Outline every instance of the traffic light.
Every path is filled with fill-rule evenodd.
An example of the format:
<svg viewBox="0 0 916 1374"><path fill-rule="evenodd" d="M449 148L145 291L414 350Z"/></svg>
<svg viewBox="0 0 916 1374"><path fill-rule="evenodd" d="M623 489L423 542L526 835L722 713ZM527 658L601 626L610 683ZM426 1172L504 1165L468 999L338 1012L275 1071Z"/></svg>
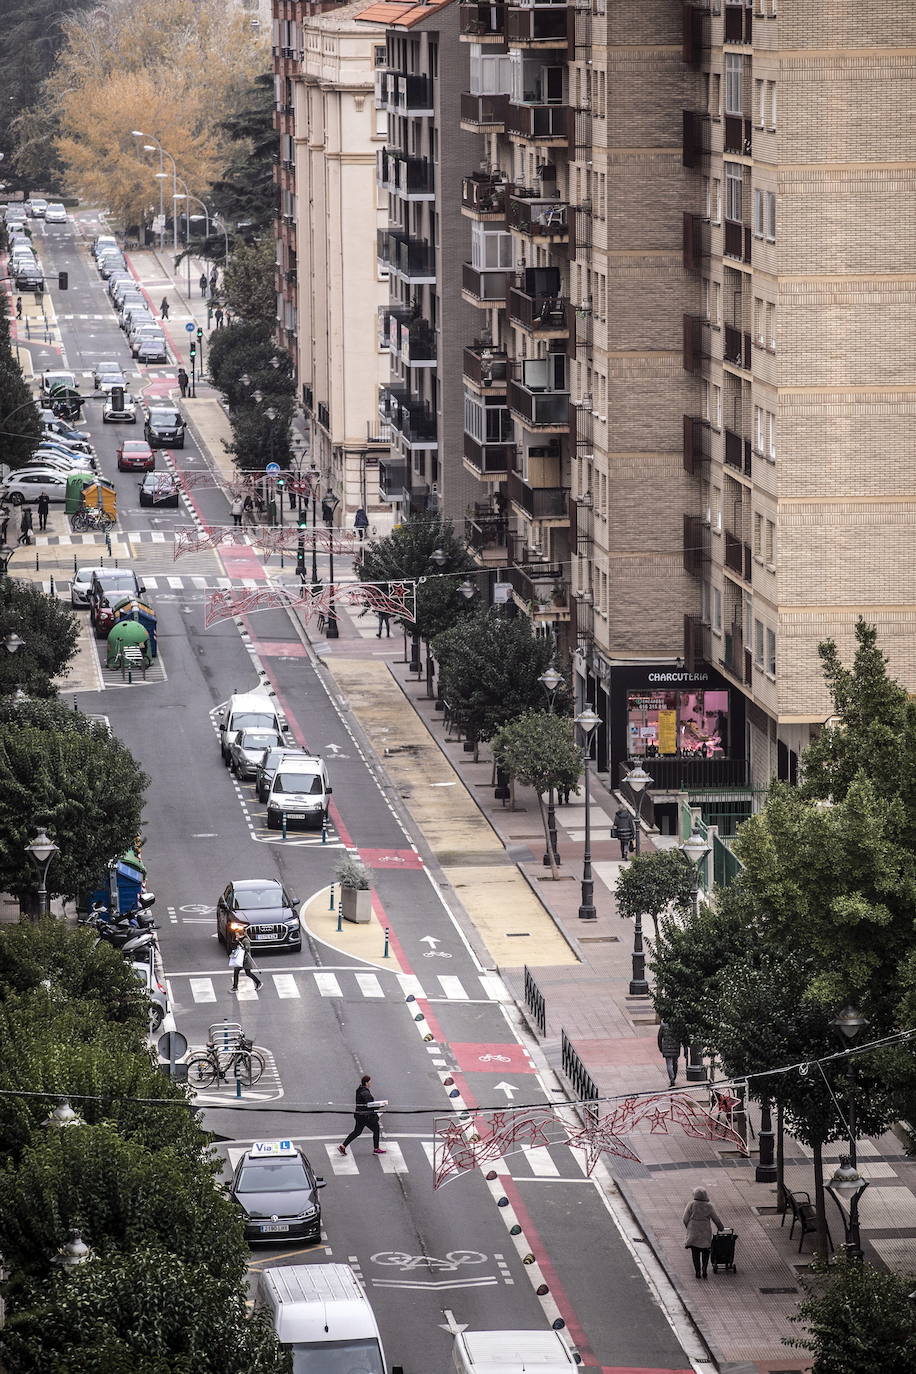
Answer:
<svg viewBox="0 0 916 1374"><path fill-rule="evenodd" d="M68 290L69 279L67 271L60 271L58 274L58 289L62 291Z"/></svg>
<svg viewBox="0 0 916 1374"><path fill-rule="evenodd" d="M276 485L277 489L282 491L285 485L285 479L282 477L278 477L276 480Z"/></svg>
<svg viewBox="0 0 916 1374"><path fill-rule="evenodd" d="M193 339L190 343L189 349L190 357L192 361L196 358L197 350L197 346Z"/></svg>
<svg viewBox="0 0 916 1374"><path fill-rule="evenodd" d="M202 342L203 338L203 328L199 325L196 332L196 337L198 342Z"/></svg>

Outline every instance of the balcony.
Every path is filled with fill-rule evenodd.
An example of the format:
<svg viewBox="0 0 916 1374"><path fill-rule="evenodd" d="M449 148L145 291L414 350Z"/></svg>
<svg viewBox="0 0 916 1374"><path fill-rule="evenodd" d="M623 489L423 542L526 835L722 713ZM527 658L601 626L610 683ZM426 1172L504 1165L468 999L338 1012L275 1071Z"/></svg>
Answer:
<svg viewBox="0 0 916 1374"><path fill-rule="evenodd" d="M532 295L520 289L511 288L508 297L508 314L511 321L539 338L567 338L569 334L569 302L567 297L544 294Z"/></svg>
<svg viewBox="0 0 916 1374"><path fill-rule="evenodd" d="M506 216L508 189L508 184L500 178L480 173L462 179L462 211L467 217L482 220L503 220ZM504 97L490 97L487 99L507 99Z"/></svg>
<svg viewBox="0 0 916 1374"><path fill-rule="evenodd" d="M725 567L748 584L752 582L752 569L753 561L751 547L735 535L726 529L724 533L725 548L724 557Z"/></svg>
<svg viewBox="0 0 916 1374"><path fill-rule="evenodd" d="M504 271L482 270L469 263L464 263L462 269L462 293L465 300L474 305L483 307L502 306L506 303L508 273Z"/></svg>
<svg viewBox="0 0 916 1374"><path fill-rule="evenodd" d="M567 432L569 428L569 390L533 390L519 381L510 380L508 388L508 404L514 415L528 428Z"/></svg>
<svg viewBox="0 0 916 1374"><path fill-rule="evenodd" d="M474 506L473 513L469 512L465 519L465 541L469 549L475 553L482 562L493 561L499 562L503 561L507 546L508 530L508 521L506 516L493 513L489 505Z"/></svg>
<svg viewBox="0 0 916 1374"><path fill-rule="evenodd" d="M507 94L477 94L463 91L460 98L460 123L462 128L470 132L505 132L509 98Z"/></svg>
<svg viewBox="0 0 916 1374"><path fill-rule="evenodd" d="M703 418L683 415L683 468L689 473L704 473L711 456L711 439L712 433L709 421Z"/></svg>
<svg viewBox="0 0 916 1374"><path fill-rule="evenodd" d="M743 4L734 4L727 1L724 10L724 44L752 45L753 19L752 10Z"/></svg>
<svg viewBox="0 0 916 1374"><path fill-rule="evenodd" d="M688 672L694 672L699 664L711 663L711 635L710 626L697 616L684 615L684 652L685 666Z"/></svg>
<svg viewBox="0 0 916 1374"><path fill-rule="evenodd" d="M506 5L502 3L488 4L485 0L462 0L459 6L459 23L461 40L466 42L503 44L506 36Z"/></svg>
<svg viewBox="0 0 916 1374"><path fill-rule="evenodd" d="M753 676L752 661L750 651L744 649L740 626L733 626L730 632L724 633L724 653L721 661L726 670L739 680L747 685L751 685Z"/></svg>
<svg viewBox="0 0 916 1374"><path fill-rule="evenodd" d="M380 459L378 464L379 486L379 497L382 502L399 502L409 499L410 472L407 464Z"/></svg>
<svg viewBox="0 0 916 1374"><path fill-rule="evenodd" d="M382 74L384 106L389 112L402 114L414 117L432 117L434 112L432 84L428 76L406 73L401 73L388 71Z"/></svg>
<svg viewBox="0 0 916 1374"><path fill-rule="evenodd" d="M509 103L505 130L510 134L539 145L560 147L567 146L571 140L572 112L568 106L560 104L532 103Z"/></svg>
<svg viewBox="0 0 916 1374"><path fill-rule="evenodd" d="M724 152L750 157L752 153L752 121L739 115L726 114L724 118Z"/></svg>
<svg viewBox="0 0 916 1374"><path fill-rule="evenodd" d="M509 4L506 25L506 36L509 46L520 48L565 48L569 42L569 10L565 0L557 3Z"/></svg>
<svg viewBox="0 0 916 1374"><path fill-rule="evenodd" d="M506 352L486 345L476 345L464 348L462 365L463 377L477 389L487 389L493 394L498 394L506 390L508 378L508 364Z"/></svg>
<svg viewBox="0 0 916 1374"><path fill-rule="evenodd" d="M710 358L710 323L704 316L684 314L683 319L683 366L686 371L696 374L701 374L703 360Z"/></svg>
<svg viewBox="0 0 916 1374"><path fill-rule="evenodd" d="M711 150L711 133L709 116L704 112L684 109L682 137L683 141L682 161L685 166L692 167L700 166L709 155Z"/></svg>
<svg viewBox="0 0 916 1374"><path fill-rule="evenodd" d="M433 284L436 278L435 254L425 241L411 238L400 230L383 229L377 231L377 256L381 265L388 268L404 281L415 284Z"/></svg>
<svg viewBox="0 0 916 1374"><path fill-rule="evenodd" d="M569 236L569 204L554 197L530 197L512 194L508 202L508 221L510 228L534 240L543 240L549 242L566 242Z"/></svg>
<svg viewBox="0 0 916 1374"><path fill-rule="evenodd" d="M700 66L704 50L710 48L710 34L709 30L710 10L707 6L701 6L685 3L683 8L682 57L687 67L696 68Z"/></svg>
<svg viewBox="0 0 916 1374"><path fill-rule="evenodd" d="M403 388L385 387L381 390L380 411L382 417L412 448L434 448L437 444L437 418L427 403L419 400Z"/></svg>
<svg viewBox="0 0 916 1374"><path fill-rule="evenodd" d="M436 344L436 336L428 321L422 319L412 318L407 320L393 318L391 322L390 337L390 348L407 366L430 367L435 366L437 353Z"/></svg>
<svg viewBox="0 0 916 1374"><path fill-rule="evenodd" d="M749 264L752 259L752 232L750 226L726 218L724 222L724 255Z"/></svg>
<svg viewBox="0 0 916 1374"><path fill-rule="evenodd" d="M565 618L569 616L569 590L563 566L533 563L523 567L516 564L511 566L501 575L511 583L516 601L533 616L552 619Z"/></svg>
<svg viewBox="0 0 916 1374"><path fill-rule="evenodd" d="M751 334L731 325L725 324L723 332L723 361L737 367L747 370L751 369L751 351L752 345Z"/></svg>
<svg viewBox="0 0 916 1374"><path fill-rule="evenodd" d="M533 520L554 520L567 521L569 516L569 489L565 487L534 487L524 480L518 472L510 471L507 478L507 493L510 501Z"/></svg>
<svg viewBox="0 0 916 1374"><path fill-rule="evenodd" d="M496 478L505 477L510 470L514 459L515 444L511 438L500 442L487 442L479 440L465 430L464 438L463 455L465 462L479 477Z"/></svg>
<svg viewBox="0 0 916 1374"><path fill-rule="evenodd" d="M702 216L685 212L683 216L682 247L683 265L686 271L697 274L702 271L704 260L710 256L711 248L711 228L710 221Z"/></svg>
<svg viewBox="0 0 916 1374"><path fill-rule="evenodd" d="M683 518L683 563L686 571L694 575L702 574L704 566L710 560L710 530L701 517L686 515Z"/></svg>
<svg viewBox="0 0 916 1374"><path fill-rule="evenodd" d="M435 195L435 179L433 163L429 159L408 156L398 149L384 148L377 153L377 181L381 188L404 199L411 201L433 200Z"/></svg>
<svg viewBox="0 0 916 1374"><path fill-rule="evenodd" d="M748 477L752 477L752 445L750 440L743 437L730 429L724 429L725 441L724 458L725 464Z"/></svg>

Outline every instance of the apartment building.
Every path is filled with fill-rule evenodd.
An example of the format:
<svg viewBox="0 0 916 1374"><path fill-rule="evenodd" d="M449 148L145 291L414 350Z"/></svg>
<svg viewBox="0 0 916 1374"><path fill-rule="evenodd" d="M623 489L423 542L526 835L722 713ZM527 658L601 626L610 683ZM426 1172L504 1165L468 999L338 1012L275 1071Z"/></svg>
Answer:
<svg viewBox="0 0 916 1374"><path fill-rule="evenodd" d="M462 350L471 330L475 312L461 297L462 264L469 254L470 228L460 211L460 184L476 141L459 127L460 96L467 84L467 52L458 41L458 6L446 0L420 4L398 0L383 0L363 8L360 21L384 26L386 37L384 64L379 72L379 100L388 115L388 139L378 156L378 187L387 198L388 219L376 238L379 271L388 278L388 300L379 317L379 336L389 355L390 375L379 396L380 419L390 431L391 455L380 467L380 491L395 512L438 511L462 523L475 483L462 463L463 423Z"/></svg>

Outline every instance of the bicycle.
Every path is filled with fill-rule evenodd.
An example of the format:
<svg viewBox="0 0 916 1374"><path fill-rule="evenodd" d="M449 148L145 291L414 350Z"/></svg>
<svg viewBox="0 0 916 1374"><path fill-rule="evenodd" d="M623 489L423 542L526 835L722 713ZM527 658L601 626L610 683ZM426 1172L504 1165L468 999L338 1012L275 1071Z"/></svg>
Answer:
<svg viewBox="0 0 916 1374"><path fill-rule="evenodd" d="M74 531L97 531L106 532L113 528L115 522L103 513L95 510L84 510L75 512L71 519L71 526Z"/></svg>
<svg viewBox="0 0 916 1374"><path fill-rule="evenodd" d="M239 1079L247 1086L257 1083L264 1072L265 1062L261 1054L253 1048L253 1043L242 1035L236 1043L222 1052L213 1043L209 1043L204 1050L191 1055L187 1062L189 1084L194 1087L208 1087L217 1082L227 1082L230 1076Z"/></svg>

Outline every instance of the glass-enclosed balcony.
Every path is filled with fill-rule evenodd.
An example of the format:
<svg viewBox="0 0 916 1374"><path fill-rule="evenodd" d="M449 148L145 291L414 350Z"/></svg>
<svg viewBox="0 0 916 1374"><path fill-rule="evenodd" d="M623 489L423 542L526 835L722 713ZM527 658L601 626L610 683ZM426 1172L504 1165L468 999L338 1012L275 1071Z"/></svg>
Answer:
<svg viewBox="0 0 916 1374"><path fill-rule="evenodd" d="M567 242L569 235L569 204L554 197L524 197L513 193L508 200L508 223L510 228L528 237L553 242Z"/></svg>

